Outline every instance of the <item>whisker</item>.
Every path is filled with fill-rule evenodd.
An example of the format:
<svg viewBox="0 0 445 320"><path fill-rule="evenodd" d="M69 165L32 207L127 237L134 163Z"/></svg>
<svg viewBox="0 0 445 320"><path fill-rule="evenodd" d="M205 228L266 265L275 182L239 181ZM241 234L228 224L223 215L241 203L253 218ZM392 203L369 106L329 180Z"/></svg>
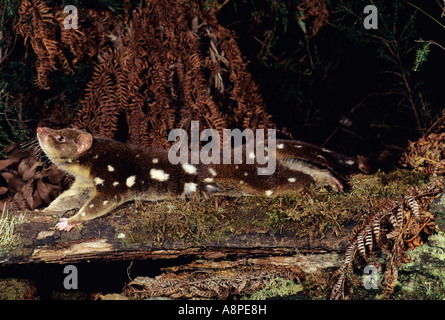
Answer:
<svg viewBox="0 0 445 320"><path fill-rule="evenodd" d="M50 159L48 158L47 158L43 160L42 158L42 165L45 167L50 166L52 163Z"/></svg>
<svg viewBox="0 0 445 320"><path fill-rule="evenodd" d="M39 146L39 143L37 138L34 138L29 141L21 143L18 146L20 150L27 150L32 149Z"/></svg>
<svg viewBox="0 0 445 320"><path fill-rule="evenodd" d="M26 153L27 155L25 159L23 160L27 163L28 163L33 159L37 158L37 159L41 160L43 152L42 151L40 147L39 142L37 138L33 138L29 140L18 144L18 150L19 150Z"/></svg>

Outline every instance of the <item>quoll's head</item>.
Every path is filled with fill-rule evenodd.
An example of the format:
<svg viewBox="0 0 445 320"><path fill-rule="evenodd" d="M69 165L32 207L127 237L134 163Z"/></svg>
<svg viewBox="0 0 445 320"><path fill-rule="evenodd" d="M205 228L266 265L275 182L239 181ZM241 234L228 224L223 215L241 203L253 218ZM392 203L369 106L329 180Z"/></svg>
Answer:
<svg viewBox="0 0 445 320"><path fill-rule="evenodd" d="M73 160L91 147L93 140L91 134L80 130L68 128L57 130L44 127L37 127L37 135L41 148L52 161L57 164L66 162L68 160Z"/></svg>

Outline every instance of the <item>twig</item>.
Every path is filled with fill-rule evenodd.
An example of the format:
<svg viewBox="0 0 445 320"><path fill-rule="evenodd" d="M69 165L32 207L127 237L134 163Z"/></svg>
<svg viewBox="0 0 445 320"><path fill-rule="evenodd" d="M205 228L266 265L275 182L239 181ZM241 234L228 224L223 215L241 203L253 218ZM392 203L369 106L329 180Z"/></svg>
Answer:
<svg viewBox="0 0 445 320"><path fill-rule="evenodd" d="M415 40L415 42L422 43L427 43L431 44L436 45L441 48L441 49L445 51L445 47L444 47L436 42L437 41L431 40Z"/></svg>
<svg viewBox="0 0 445 320"><path fill-rule="evenodd" d="M385 44L397 63L401 73L395 72L401 79L404 83L405 87L407 91L407 97L410 104L413 110L416 120L419 132L423 132L424 130L421 125L419 117L415 103L412 94L412 90L409 84L407 75L406 75L404 67L399 54L398 54L396 45L393 41L389 41L385 38L373 35L373 37L381 40Z"/></svg>
<svg viewBox="0 0 445 320"><path fill-rule="evenodd" d="M268 48L267 44L266 44L255 36L252 37L264 47L262 48ZM270 50L268 50L269 52L268 52L270 56L278 62L281 63L279 59L271 53Z"/></svg>
<svg viewBox="0 0 445 320"><path fill-rule="evenodd" d="M229 1L230 0L225 0L222 4L217 6L216 11L218 11L224 7Z"/></svg>

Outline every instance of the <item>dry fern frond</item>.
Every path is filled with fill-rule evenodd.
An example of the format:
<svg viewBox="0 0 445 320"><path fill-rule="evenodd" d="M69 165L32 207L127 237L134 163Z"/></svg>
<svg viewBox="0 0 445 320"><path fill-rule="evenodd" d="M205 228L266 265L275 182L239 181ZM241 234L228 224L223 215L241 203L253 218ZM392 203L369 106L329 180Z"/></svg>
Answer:
<svg viewBox="0 0 445 320"><path fill-rule="evenodd" d="M366 221L356 226L351 234L350 239L345 251L345 256L342 264L332 277L333 284L330 299L348 299L352 293L352 287L346 283L349 279L355 280L352 270L358 254L368 264L380 266L379 262L374 257L375 252L380 251L387 256L386 270L384 274L384 288L383 293L384 297L389 297L392 293L398 277L397 268L404 262L408 261L405 251L414 248L423 244L425 238L434 231L436 217L428 211L429 205L436 195L440 194L443 189L442 183L437 177L433 177L433 181L422 187L413 187L402 197L396 201L391 200L379 211L367 217Z"/></svg>
<svg viewBox="0 0 445 320"><path fill-rule="evenodd" d="M148 3L146 8L139 8L131 15L125 17L114 29L112 48L103 48L99 53L93 76L87 86L86 93L82 103L82 109L75 122L75 126L105 137L114 138L118 132L118 122L124 119L128 128L127 140L133 143L168 148L171 144L167 139L169 130L180 128L189 131L191 121L200 121L200 129L211 128L217 129L221 133L224 128L268 128L275 127L265 109L264 103L242 57L233 33L222 27L215 18L213 9L203 10L183 1L154 0Z"/></svg>
<svg viewBox="0 0 445 320"><path fill-rule="evenodd" d="M421 172L424 172L432 174L437 174L441 175L445 173L445 132L443 132L445 127L445 110L442 115L430 129L425 134L425 135L415 142L410 141L400 161L401 165L405 167L410 167Z"/></svg>
<svg viewBox="0 0 445 320"><path fill-rule="evenodd" d="M92 33L85 34L85 28L71 29L64 28L64 22L66 15L60 7L51 8L44 1L38 0L23 0L20 5L19 10L19 18L15 28L19 34L23 36L25 43L29 41L37 57L36 63L37 73L37 77L36 81L38 86L43 89L49 89L51 85L49 78L50 73L57 70L61 70L65 73L72 73L80 60L86 57L91 58L97 54L98 47L102 42L97 40ZM81 27L85 22L84 17L80 15L78 23Z"/></svg>
<svg viewBox="0 0 445 320"><path fill-rule="evenodd" d="M50 87L50 73L60 69L66 73L73 72L82 59L96 61L93 75L86 87L80 111L74 121L74 126L104 137L125 139L132 143L168 148L171 144L167 139L170 130L180 128L189 130L191 121L199 121L201 130L208 128L215 128L221 133L224 128L274 128L263 101L242 57L233 33L220 25L215 16L215 7L205 11L196 3L185 1L152 0L132 12L127 9L124 17L118 17L109 12L90 9L79 11L78 29L64 29L63 23L66 16L60 6L50 7L42 0L22 0L17 30L30 43L37 56L38 87L46 89ZM119 132L125 122L128 132Z"/></svg>
<svg viewBox="0 0 445 320"><path fill-rule="evenodd" d="M152 297L167 297L173 299L188 299L192 298L221 299L226 299L234 295L251 295L260 289L265 287L272 281L277 278L288 280L300 280L300 272L296 271L291 268L281 267L269 267L256 269L252 266L244 267L240 266L234 270L199 270L176 272L167 272L155 278L147 278L139 277L127 284L123 291L126 296L138 299L144 299Z"/></svg>
<svg viewBox="0 0 445 320"><path fill-rule="evenodd" d="M329 17L329 13L327 9L327 5L325 0L303 0L299 8L304 14L300 19L305 21L306 27L306 33L308 37L312 37L316 35L321 27L323 27L327 22Z"/></svg>

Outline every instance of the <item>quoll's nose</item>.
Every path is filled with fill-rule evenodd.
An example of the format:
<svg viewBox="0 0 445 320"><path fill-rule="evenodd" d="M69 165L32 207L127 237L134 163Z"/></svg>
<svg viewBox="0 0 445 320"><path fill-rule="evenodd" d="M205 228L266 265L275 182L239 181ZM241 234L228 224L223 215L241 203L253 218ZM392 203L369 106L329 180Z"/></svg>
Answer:
<svg viewBox="0 0 445 320"><path fill-rule="evenodd" d="M44 127L37 127L36 131L38 135L39 134L43 134L48 133L48 128Z"/></svg>
<svg viewBox="0 0 445 320"><path fill-rule="evenodd" d="M43 139L44 140L47 138L48 134L48 132L45 127L37 127L36 132L37 132L37 136L39 140Z"/></svg>

